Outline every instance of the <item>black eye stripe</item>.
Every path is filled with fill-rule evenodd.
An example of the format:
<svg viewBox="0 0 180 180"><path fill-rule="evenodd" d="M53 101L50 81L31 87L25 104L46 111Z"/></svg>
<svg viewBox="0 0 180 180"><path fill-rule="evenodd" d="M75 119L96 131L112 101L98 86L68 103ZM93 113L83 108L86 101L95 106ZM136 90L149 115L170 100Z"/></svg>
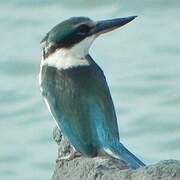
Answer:
<svg viewBox="0 0 180 180"><path fill-rule="evenodd" d="M87 25L84 24L80 26L78 30L78 34L82 34L83 35L87 34L90 30L90 27Z"/></svg>

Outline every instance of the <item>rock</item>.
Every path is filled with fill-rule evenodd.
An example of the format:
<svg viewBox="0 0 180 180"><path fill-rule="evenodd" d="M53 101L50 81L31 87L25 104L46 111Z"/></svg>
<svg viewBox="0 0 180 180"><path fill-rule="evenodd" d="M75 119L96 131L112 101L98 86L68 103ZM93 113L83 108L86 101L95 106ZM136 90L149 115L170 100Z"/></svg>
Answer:
<svg viewBox="0 0 180 180"><path fill-rule="evenodd" d="M105 158L99 157L93 158L81 157L75 158L69 161L57 161L54 173L53 172L52 180L180 180L180 161L174 160L165 160L153 165L151 165L134 170L128 167L128 166L124 161L120 161L112 158ZM53 134L54 139L58 144L59 147L58 152L58 158L68 155L73 149L71 145L68 142L61 134L57 128L55 128Z"/></svg>

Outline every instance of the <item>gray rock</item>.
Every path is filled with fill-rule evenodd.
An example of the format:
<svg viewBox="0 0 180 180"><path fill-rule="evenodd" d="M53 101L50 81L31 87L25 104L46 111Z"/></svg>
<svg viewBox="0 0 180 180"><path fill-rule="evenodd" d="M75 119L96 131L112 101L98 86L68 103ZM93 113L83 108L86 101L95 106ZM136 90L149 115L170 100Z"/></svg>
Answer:
<svg viewBox="0 0 180 180"><path fill-rule="evenodd" d="M153 165L151 165L134 170L128 167L128 166L125 162L110 158L104 158L100 157L92 158L83 157L81 156L68 161L61 160L57 160L54 173L53 172L52 180L180 180L180 161L174 160L165 160ZM54 140L57 142L59 147L58 152L58 158L68 155L72 151L72 147L69 143L61 134L57 128L55 128L53 134Z"/></svg>

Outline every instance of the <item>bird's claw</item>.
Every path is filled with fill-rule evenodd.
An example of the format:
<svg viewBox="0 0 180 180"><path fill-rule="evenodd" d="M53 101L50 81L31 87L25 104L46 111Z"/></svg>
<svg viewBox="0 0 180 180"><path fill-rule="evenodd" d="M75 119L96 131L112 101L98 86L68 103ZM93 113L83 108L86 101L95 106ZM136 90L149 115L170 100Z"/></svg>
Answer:
<svg viewBox="0 0 180 180"><path fill-rule="evenodd" d="M75 151L72 152L66 156L59 157L56 161L56 163L62 161L68 161L72 160L77 157L80 157L81 155L79 152Z"/></svg>

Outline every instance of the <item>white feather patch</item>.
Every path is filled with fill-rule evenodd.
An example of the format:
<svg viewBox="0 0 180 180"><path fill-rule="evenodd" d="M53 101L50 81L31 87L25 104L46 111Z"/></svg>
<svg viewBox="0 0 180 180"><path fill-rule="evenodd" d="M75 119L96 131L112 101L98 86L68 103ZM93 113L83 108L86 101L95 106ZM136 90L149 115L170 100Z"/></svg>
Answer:
<svg viewBox="0 0 180 180"><path fill-rule="evenodd" d="M44 97L43 96L44 100L44 101L50 113L55 121L56 124L59 129L59 124L58 126L57 122L54 117L51 111L50 106L46 98Z"/></svg>
<svg viewBox="0 0 180 180"><path fill-rule="evenodd" d="M120 159L120 157L114 153L111 149L107 148L102 149L105 151L103 152L105 152L109 155L117 159Z"/></svg>
<svg viewBox="0 0 180 180"><path fill-rule="evenodd" d="M90 47L95 38L95 36L91 36L87 38L78 43L72 47L70 48L63 48L59 49L56 51L51 55L44 60L43 59L42 66L45 65L46 65L57 68L58 69L66 69L74 67L83 66L88 66L89 64L88 60L84 57L88 54L89 50Z"/></svg>
<svg viewBox="0 0 180 180"><path fill-rule="evenodd" d="M40 69L38 79L40 90L42 93L43 91L41 84L42 82L42 74L43 60L43 55L42 57L40 67Z"/></svg>

